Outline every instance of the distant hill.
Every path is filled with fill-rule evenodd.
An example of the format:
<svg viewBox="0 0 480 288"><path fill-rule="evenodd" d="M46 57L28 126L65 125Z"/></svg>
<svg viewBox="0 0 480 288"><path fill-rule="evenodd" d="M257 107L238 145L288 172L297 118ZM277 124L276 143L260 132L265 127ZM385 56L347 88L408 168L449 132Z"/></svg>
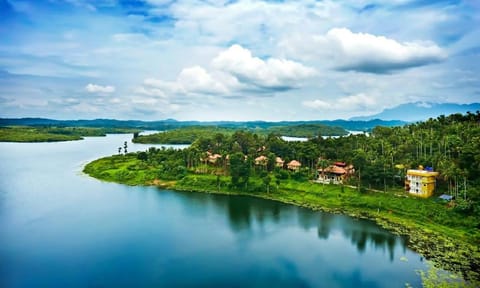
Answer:
<svg viewBox="0 0 480 288"><path fill-rule="evenodd" d="M448 115L458 113L464 114L468 111L475 112L480 110L480 103L465 104L443 103L414 102L400 105L390 109L386 109L380 113L374 115L349 118L352 120L361 120L366 121L374 119L391 120L401 120L409 122L422 121L431 118L435 118L441 115Z"/></svg>
<svg viewBox="0 0 480 288"><path fill-rule="evenodd" d="M127 120L104 119L84 120L58 120L39 118L0 118L0 126L54 126L77 127L92 127L115 128L132 128L150 130L169 130L182 127L193 126L215 126L228 128L245 129L249 130L266 129L279 126L285 126L319 124L336 127L340 127L347 130L360 131L368 131L377 126L403 126L406 122L395 120L387 121L376 119L366 121L338 120L291 121L272 122L260 121L249 121L245 122L225 121L213 121L209 122L191 121L178 121L171 119L155 121Z"/></svg>

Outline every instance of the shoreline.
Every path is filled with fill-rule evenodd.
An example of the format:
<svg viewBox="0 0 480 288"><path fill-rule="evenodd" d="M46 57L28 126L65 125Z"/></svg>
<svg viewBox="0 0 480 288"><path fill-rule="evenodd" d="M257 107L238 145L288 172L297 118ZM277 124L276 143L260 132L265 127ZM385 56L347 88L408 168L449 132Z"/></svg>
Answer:
<svg viewBox="0 0 480 288"><path fill-rule="evenodd" d="M480 275L475 268L480 264L480 259L476 259L475 263L471 263L474 269L465 270L466 267L462 267L457 260L451 261L451 254L444 255L445 250L459 251L462 245L457 243L453 240L437 234L431 230L427 235L420 235L419 233L427 234L425 230L420 231L422 227L410 227L400 223L395 222L390 219L366 212L335 208L321 206L310 203L302 203L297 201L278 198L271 195L238 192L212 191L193 189L180 189L173 187L165 187L153 185L143 185L146 186L154 186L175 191L197 193L204 193L222 195L240 196L253 197L273 201L317 211L348 216L354 218L372 221L384 229L391 233L399 236L406 237L408 247L425 258L433 263L437 267L459 275L463 277L467 276L470 281L480 282ZM461 256L467 258L472 255L465 251ZM443 244L438 245L439 242Z"/></svg>
<svg viewBox="0 0 480 288"><path fill-rule="evenodd" d="M182 184L175 180L168 181L156 179L139 183L130 183L109 179L104 179L99 175L95 176L93 172L89 173L84 170L88 163L84 168L83 173L98 180L132 186L149 186L181 192L206 193L210 194L253 197L274 201L305 208L315 211L320 211L328 213L345 215L353 218L369 220L374 222L391 233L399 236L406 237L408 247L428 260L432 262L435 267L440 268L463 278L474 286L480 284L480 252L476 244L442 235L440 231L444 226L424 226L398 214L394 215L384 211L374 212L365 207L364 209L347 205L340 207L330 207L306 200L304 195L313 196L307 191L301 191L304 200L293 199L295 195L288 197L290 192L275 192L271 193L261 192L245 192L224 190L217 187L210 187L203 189L190 185Z"/></svg>

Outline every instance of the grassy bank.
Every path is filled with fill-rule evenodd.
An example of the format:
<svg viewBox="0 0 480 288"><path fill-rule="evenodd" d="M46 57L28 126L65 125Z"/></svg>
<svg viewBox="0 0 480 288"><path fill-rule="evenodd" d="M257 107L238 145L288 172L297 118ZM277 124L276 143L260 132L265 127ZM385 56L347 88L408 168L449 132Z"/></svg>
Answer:
<svg viewBox="0 0 480 288"><path fill-rule="evenodd" d="M0 127L0 142L46 142L69 141L80 140L87 136L104 136L108 133L131 133L138 132L136 129L110 128L74 127L63 127L41 126L10 126L6 127Z"/></svg>
<svg viewBox="0 0 480 288"><path fill-rule="evenodd" d="M443 203L436 202L432 199L421 199L406 197L402 194L370 192L360 193L355 189L336 185L325 185L313 183L306 181L298 182L291 179L281 180L273 179L268 186L258 178L252 177L246 186L241 189L232 187L230 183L230 177L205 174L197 174L189 173L168 179L161 179L157 168L137 159L136 154L128 154L101 158L86 165L84 172L91 176L102 180L133 185L156 185L176 190L251 196L268 199L328 212L346 214L354 217L370 219L376 221L381 226L397 234L408 236L409 240L409 246L426 258L432 260L441 267L449 271L461 274L475 284L480 280L480 252L478 246L480 238L478 227L480 220L472 216L464 216L453 211Z"/></svg>

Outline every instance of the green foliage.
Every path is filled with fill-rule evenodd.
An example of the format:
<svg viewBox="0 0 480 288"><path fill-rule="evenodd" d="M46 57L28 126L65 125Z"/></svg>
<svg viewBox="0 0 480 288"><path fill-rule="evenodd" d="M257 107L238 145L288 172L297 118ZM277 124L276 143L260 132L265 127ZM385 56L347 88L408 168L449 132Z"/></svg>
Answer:
<svg viewBox="0 0 480 288"><path fill-rule="evenodd" d="M230 160L230 172L232 185L236 187L241 187L245 186L248 182L250 176L251 170L250 168L251 166L248 160L249 159L245 159L245 155L240 152L238 152L231 155Z"/></svg>
<svg viewBox="0 0 480 288"><path fill-rule="evenodd" d="M194 126L182 127L175 129L153 134L134 137L133 142L138 143L176 144L191 144L197 141L199 146L203 148L216 145L214 143L224 143L226 136L233 136L232 143L236 141L241 147L247 147L252 139L246 139L251 135L259 135L264 136L271 134L286 136L299 137L333 136L348 135L347 131L341 127L329 126L321 124L301 124L299 125L293 125L277 126L262 128L247 129L241 128L230 128L215 126ZM243 151L245 153L249 152L245 148ZM256 134L247 133L254 131ZM248 141L243 143L243 140Z"/></svg>
<svg viewBox="0 0 480 288"><path fill-rule="evenodd" d="M132 133L138 130L131 129L109 128L74 127L37 126L10 126L8 127L0 127L0 142L44 142L65 141L80 140L87 136L104 136L108 133Z"/></svg>
<svg viewBox="0 0 480 288"><path fill-rule="evenodd" d="M454 201L455 207L454 205L454 210L462 214L470 214L473 210L474 206L473 205L473 201L470 200L458 199Z"/></svg>
<svg viewBox="0 0 480 288"><path fill-rule="evenodd" d="M296 181L307 181L308 179L308 169L300 169L300 170L291 174L291 178Z"/></svg>
<svg viewBox="0 0 480 288"><path fill-rule="evenodd" d="M451 287L456 288L460 288L477 287L472 283L466 282L460 277L456 275L440 269L436 267L431 263L428 263L428 271L421 270L417 271L421 278L422 282L422 286L425 288L449 288Z"/></svg>
<svg viewBox="0 0 480 288"><path fill-rule="evenodd" d="M214 135L222 134L230 135L234 133L234 129L228 128L220 128L216 126L189 126L163 132L147 135L141 135L131 140L136 143L148 143L171 144L190 144L199 139L210 139Z"/></svg>
<svg viewBox="0 0 480 288"><path fill-rule="evenodd" d="M145 152L139 152L137 155L137 159L144 161L147 161L148 159L148 154Z"/></svg>
<svg viewBox="0 0 480 288"><path fill-rule="evenodd" d="M344 128L336 126L329 126L322 124L302 124L298 125L276 126L267 128L267 133L273 133L278 135L296 137L302 137L311 138L321 136L338 136L347 135L348 133Z"/></svg>
<svg viewBox="0 0 480 288"><path fill-rule="evenodd" d="M275 172L275 178L282 180L288 179L289 177L289 172L285 170L280 170L280 169L276 171Z"/></svg>

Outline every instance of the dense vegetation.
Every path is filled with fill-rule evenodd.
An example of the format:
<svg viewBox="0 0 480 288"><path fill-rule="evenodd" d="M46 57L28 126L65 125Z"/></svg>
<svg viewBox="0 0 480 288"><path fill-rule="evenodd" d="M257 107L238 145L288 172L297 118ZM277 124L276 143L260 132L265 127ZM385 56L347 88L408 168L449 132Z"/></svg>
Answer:
<svg viewBox="0 0 480 288"><path fill-rule="evenodd" d="M63 127L41 126L25 127L27 126L13 126L9 127L0 127L0 142L42 142L65 141L79 140L84 139L81 137L90 136L104 136L108 133L133 133L139 131L132 129L108 128L74 127Z"/></svg>
<svg viewBox="0 0 480 288"><path fill-rule="evenodd" d="M185 190L244 194L267 198L333 212L340 212L376 220L380 224L410 238L411 246L428 258L432 258L450 270L461 271L466 278L472 281L480 281L480 253L479 249L480 233L480 113L456 114L402 127L376 127L370 135L350 135L346 137L328 138L315 137L305 142L285 142L276 133L265 136L243 131L236 131L230 135L219 133L197 139L189 148L181 150L151 148L147 151L113 156L97 160L85 166L85 172L100 179L130 184L152 184ZM437 183L437 193L449 193L456 199L449 203L437 201L437 197L426 199L411 198L403 192L403 181L406 168L414 168L419 165L430 166L440 173ZM324 185L308 181L317 177L319 167L324 167L334 161L342 161L355 164L356 172L344 186ZM281 157L286 162L295 159L303 164L299 171L290 171L282 167L276 167L275 157ZM265 155L266 160L256 164L254 158Z"/></svg>
<svg viewBox="0 0 480 288"><path fill-rule="evenodd" d="M397 120L383 120L377 119L365 121L339 120L294 121L271 122L261 121L236 122L234 121L214 121L210 122L190 121L178 121L171 119L156 121L124 120L105 119L85 120L56 120L40 118L24 118L18 119L0 118L0 126L47 126L80 127L115 128L130 128L146 130L158 130L163 131L170 130L182 127L199 126L214 126L226 128L231 128L251 130L259 129L263 130L275 126L288 126L306 124L321 124L327 126L334 126L341 127L347 130L364 131L368 131L377 126L398 126L406 124L406 122Z"/></svg>
<svg viewBox="0 0 480 288"><path fill-rule="evenodd" d="M278 126L273 126L266 129L262 134L269 133L273 133L278 135L296 137L303 137L310 138L320 136L343 136L349 134L346 130L340 127L336 126L328 126L321 124L298 124L300 125Z"/></svg>
<svg viewBox="0 0 480 288"><path fill-rule="evenodd" d="M218 134L222 134L225 136L231 136L234 132L239 130L239 128L229 128L214 126L191 126L189 127L184 127L148 135L141 135L133 139L133 142L137 143L164 144L190 144L199 139L207 139L213 135ZM339 136L348 135L347 131L340 127L325 126L321 124L302 124L298 125L276 126L265 128L260 128L258 127L248 130L259 135L265 136L271 133L282 136L301 137L305 137L312 138L318 136Z"/></svg>
<svg viewBox="0 0 480 288"><path fill-rule="evenodd" d="M136 143L147 143L154 144L152 143L167 144L191 144L197 139L203 138L207 138L217 133L228 135L233 134L235 130L232 128L222 128L214 126L192 126L190 127L185 127L158 133L147 135L142 135L135 137L132 141Z"/></svg>

